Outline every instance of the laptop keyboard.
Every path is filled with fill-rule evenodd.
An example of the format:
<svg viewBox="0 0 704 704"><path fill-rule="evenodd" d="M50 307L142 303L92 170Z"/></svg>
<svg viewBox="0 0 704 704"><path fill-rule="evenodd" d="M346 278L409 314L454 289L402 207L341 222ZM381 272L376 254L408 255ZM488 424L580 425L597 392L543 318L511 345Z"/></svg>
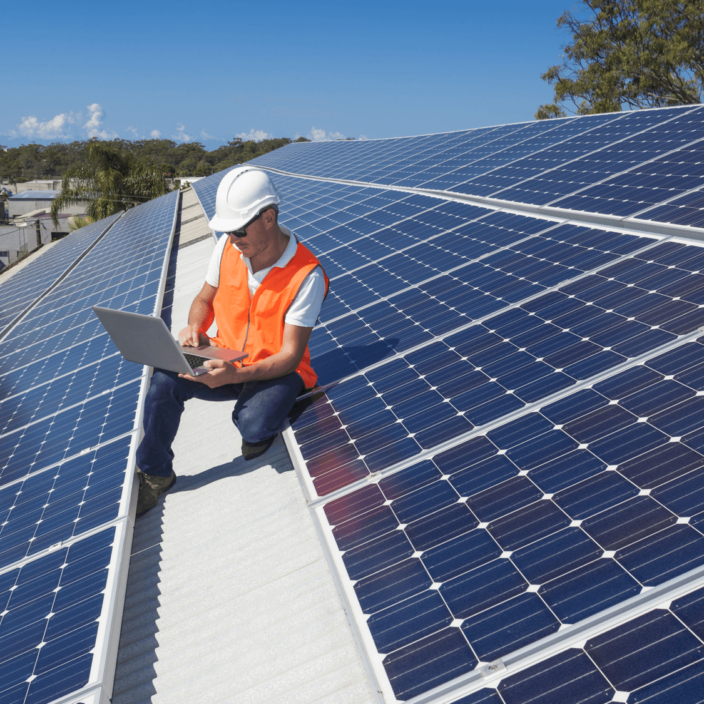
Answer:
<svg viewBox="0 0 704 704"><path fill-rule="evenodd" d="M204 362L209 361L209 358L188 354L183 353L187 362L192 369L203 366Z"/></svg>

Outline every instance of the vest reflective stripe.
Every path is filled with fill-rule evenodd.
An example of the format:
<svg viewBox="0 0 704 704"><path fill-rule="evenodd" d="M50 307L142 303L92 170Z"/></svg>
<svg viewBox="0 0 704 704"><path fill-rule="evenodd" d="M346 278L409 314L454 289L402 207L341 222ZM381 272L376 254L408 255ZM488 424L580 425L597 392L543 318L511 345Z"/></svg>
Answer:
<svg viewBox="0 0 704 704"><path fill-rule="evenodd" d="M279 352L282 346L285 316L305 279L319 263L315 256L299 242L293 258L284 268L275 267L267 274L251 299L248 286L248 270L239 252L227 242L221 259L219 286L212 303L218 328L217 336L212 340L220 347L244 350L249 356L242 361L243 365L251 365ZM317 376L310 365L310 353L307 346L302 359L296 370L302 378L307 389L315 386ZM327 294L329 281L323 270Z"/></svg>

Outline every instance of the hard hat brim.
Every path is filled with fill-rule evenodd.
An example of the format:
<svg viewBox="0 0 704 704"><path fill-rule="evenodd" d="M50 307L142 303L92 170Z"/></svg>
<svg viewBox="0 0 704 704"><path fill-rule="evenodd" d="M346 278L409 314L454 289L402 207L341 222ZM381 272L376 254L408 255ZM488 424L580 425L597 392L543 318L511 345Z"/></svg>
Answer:
<svg viewBox="0 0 704 704"><path fill-rule="evenodd" d="M208 223L211 230L219 232L230 232L241 229L248 221L244 218L222 218L215 215Z"/></svg>

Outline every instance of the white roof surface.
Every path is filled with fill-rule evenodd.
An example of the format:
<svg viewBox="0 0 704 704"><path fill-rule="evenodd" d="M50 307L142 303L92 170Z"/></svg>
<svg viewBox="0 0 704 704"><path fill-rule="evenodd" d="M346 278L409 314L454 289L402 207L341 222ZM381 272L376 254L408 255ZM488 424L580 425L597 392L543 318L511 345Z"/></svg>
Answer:
<svg viewBox="0 0 704 704"><path fill-rule="evenodd" d="M366 704L374 699L288 452L280 437L263 457L247 463L241 457L240 438L230 418L231 405L192 401L188 403L174 447L178 482L156 507L136 523L112 704L191 704L229 702L245 704ZM174 331L183 326L192 298L201 287L214 242L210 238L179 250L173 311Z"/></svg>

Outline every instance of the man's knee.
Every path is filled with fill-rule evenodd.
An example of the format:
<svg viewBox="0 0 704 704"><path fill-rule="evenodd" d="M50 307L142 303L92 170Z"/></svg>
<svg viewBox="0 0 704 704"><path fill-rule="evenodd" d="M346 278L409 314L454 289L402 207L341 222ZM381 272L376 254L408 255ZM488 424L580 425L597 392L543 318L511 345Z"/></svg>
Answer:
<svg viewBox="0 0 704 704"><path fill-rule="evenodd" d="M286 417L293 406L297 395L303 389L303 382L298 374L293 373L287 377L257 384L245 389L233 412L232 418L242 437L248 443L256 444L268 439L278 433Z"/></svg>
<svg viewBox="0 0 704 704"><path fill-rule="evenodd" d="M233 421L237 427L243 440L249 443L255 444L267 439L278 432L278 427L271 427L271 423L267 423L268 417L244 406L239 413L233 412Z"/></svg>

